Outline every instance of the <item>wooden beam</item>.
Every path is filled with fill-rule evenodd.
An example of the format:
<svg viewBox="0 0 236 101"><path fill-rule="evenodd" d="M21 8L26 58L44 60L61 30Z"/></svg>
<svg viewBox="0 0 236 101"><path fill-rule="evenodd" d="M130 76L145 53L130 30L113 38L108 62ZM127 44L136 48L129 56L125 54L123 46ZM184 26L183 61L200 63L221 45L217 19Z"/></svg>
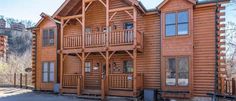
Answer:
<svg viewBox="0 0 236 101"><path fill-rule="evenodd" d="M133 10L133 21L134 29L133 27L134 31L134 35L133 33L134 37L134 47L138 46L137 45L137 35L136 37L137 33L137 11L135 7Z"/></svg>
<svg viewBox="0 0 236 101"><path fill-rule="evenodd" d="M116 12L114 13L113 14L110 18L109 21L111 21L113 17L118 13Z"/></svg>
<svg viewBox="0 0 236 101"><path fill-rule="evenodd" d="M64 24L63 27L64 28L70 20L69 18Z"/></svg>
<svg viewBox="0 0 236 101"><path fill-rule="evenodd" d="M111 55L110 53L109 59L111 59L111 58L115 53L117 51L113 51Z"/></svg>
<svg viewBox="0 0 236 101"><path fill-rule="evenodd" d="M133 20L134 18L134 16L127 11L128 10L123 11L126 12Z"/></svg>
<svg viewBox="0 0 236 101"><path fill-rule="evenodd" d="M85 54L86 53L82 52L82 61L81 59L82 65L82 80L83 84L82 85L82 89L84 89L84 87L85 81L84 83L85 79Z"/></svg>
<svg viewBox="0 0 236 101"><path fill-rule="evenodd" d="M106 47L108 50L109 46L109 0L106 0L106 2L107 6L105 6L106 8L106 30L107 28L106 33Z"/></svg>
<svg viewBox="0 0 236 101"><path fill-rule="evenodd" d="M96 0L85 0L85 4L86 3L94 1L98 1Z"/></svg>
<svg viewBox="0 0 236 101"><path fill-rule="evenodd" d="M106 56L101 52L99 52L102 56L105 60L106 58Z"/></svg>
<svg viewBox="0 0 236 101"><path fill-rule="evenodd" d="M104 6L104 7L108 6L101 0L99 0Z"/></svg>
<svg viewBox="0 0 236 101"><path fill-rule="evenodd" d="M84 51L85 45L85 0L82 0L82 48Z"/></svg>
<svg viewBox="0 0 236 101"><path fill-rule="evenodd" d="M73 12L73 15L78 14L79 14L79 13L82 8L82 6L80 6L78 10L77 8L77 10Z"/></svg>
<svg viewBox="0 0 236 101"><path fill-rule="evenodd" d="M79 0L76 0L76 3L73 3L72 7L71 5L70 8L66 10L68 12L64 13L65 16L69 14L72 9L79 3Z"/></svg>
<svg viewBox="0 0 236 101"><path fill-rule="evenodd" d="M76 18L76 19L82 26L82 21L80 19Z"/></svg>
<svg viewBox="0 0 236 101"><path fill-rule="evenodd" d="M78 53L77 55L76 53L77 57L79 57L80 60L84 59L82 57L82 55L81 57Z"/></svg>
<svg viewBox="0 0 236 101"><path fill-rule="evenodd" d="M137 56L137 49L134 49L133 52L133 92L135 97L137 93L137 60L136 62L137 58L136 60Z"/></svg>
<svg viewBox="0 0 236 101"><path fill-rule="evenodd" d="M63 63L65 60L68 56L69 55L65 54L63 59Z"/></svg>
<svg viewBox="0 0 236 101"><path fill-rule="evenodd" d="M61 17L61 18L65 20L70 19L81 18L83 16L80 14L78 15L69 16Z"/></svg>
<svg viewBox="0 0 236 101"><path fill-rule="evenodd" d="M125 50L130 56L133 60L134 58L134 57L129 51Z"/></svg>
<svg viewBox="0 0 236 101"><path fill-rule="evenodd" d="M86 60L87 58L90 54L90 53L91 52L87 53L84 59Z"/></svg>
<svg viewBox="0 0 236 101"><path fill-rule="evenodd" d="M63 46L63 27L64 21L65 20L61 19L61 27L60 40L61 40L60 43L61 41L60 46L60 93L64 93L62 91L63 87L62 83L63 85L63 52L62 54Z"/></svg>
<svg viewBox="0 0 236 101"><path fill-rule="evenodd" d="M85 13L89 7L93 2L92 0L90 3L89 1L89 3L85 9Z"/></svg>
<svg viewBox="0 0 236 101"><path fill-rule="evenodd" d="M109 12L116 12L120 11L131 10L135 8L133 7L120 7L122 8L110 9Z"/></svg>

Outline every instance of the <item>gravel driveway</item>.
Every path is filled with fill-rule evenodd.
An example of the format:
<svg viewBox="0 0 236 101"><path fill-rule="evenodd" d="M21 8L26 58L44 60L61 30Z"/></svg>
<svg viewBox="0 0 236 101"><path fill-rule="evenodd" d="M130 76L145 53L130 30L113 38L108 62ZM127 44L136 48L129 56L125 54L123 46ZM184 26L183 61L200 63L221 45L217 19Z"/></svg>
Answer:
<svg viewBox="0 0 236 101"><path fill-rule="evenodd" d="M53 94L44 93L40 92L41 93L36 92L32 92L32 90L21 89L13 88L0 88L0 101L96 101L96 100L80 99L76 98L78 97L68 96L61 96Z"/></svg>

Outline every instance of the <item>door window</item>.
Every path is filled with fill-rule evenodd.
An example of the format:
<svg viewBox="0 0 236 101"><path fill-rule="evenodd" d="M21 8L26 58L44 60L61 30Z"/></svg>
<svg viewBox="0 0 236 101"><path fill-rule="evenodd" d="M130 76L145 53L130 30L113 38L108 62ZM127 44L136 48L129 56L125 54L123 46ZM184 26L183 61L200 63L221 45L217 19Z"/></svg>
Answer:
<svg viewBox="0 0 236 101"><path fill-rule="evenodd" d="M91 71L91 62L85 62L85 71L86 73L90 73Z"/></svg>
<svg viewBox="0 0 236 101"><path fill-rule="evenodd" d="M43 78L42 76L43 82L47 83L52 82L54 82L54 62L43 62L43 68L42 66L43 71L42 69L43 73L42 72L43 76L42 74Z"/></svg>

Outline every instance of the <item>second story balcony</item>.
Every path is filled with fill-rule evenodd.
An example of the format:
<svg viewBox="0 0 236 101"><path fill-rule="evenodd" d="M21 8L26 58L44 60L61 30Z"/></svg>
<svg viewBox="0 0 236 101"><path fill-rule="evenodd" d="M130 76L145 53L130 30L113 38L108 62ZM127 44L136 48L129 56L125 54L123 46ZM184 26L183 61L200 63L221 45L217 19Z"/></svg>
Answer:
<svg viewBox="0 0 236 101"><path fill-rule="evenodd" d="M134 48L134 46L141 49L143 45L143 36L141 32L137 31L136 30L136 35L133 34L135 34L134 30L130 29L131 30L120 30L112 31L108 33L108 37L106 37L106 32L97 32L85 33L84 38L84 42L83 41L83 36L82 34L70 35L65 35L63 39L63 48L64 50L77 49L82 49L83 45L84 44L85 49L88 48L93 48L93 49L97 48L106 47L108 40L108 47L116 47L118 48L127 47L125 48L130 47L130 49ZM136 42L135 40L136 37Z"/></svg>

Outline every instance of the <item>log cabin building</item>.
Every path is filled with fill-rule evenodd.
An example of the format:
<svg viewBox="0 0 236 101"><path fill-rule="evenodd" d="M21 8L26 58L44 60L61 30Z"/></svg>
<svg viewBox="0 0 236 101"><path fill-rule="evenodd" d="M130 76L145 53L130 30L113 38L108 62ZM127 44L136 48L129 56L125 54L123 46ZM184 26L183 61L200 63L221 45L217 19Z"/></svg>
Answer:
<svg viewBox="0 0 236 101"><path fill-rule="evenodd" d="M226 9L222 5L227 0L202 2L194 0L165 0L153 10L147 10L141 3L136 0L65 0L61 7L52 16L42 13L42 19L38 22L34 31L33 46L33 80L36 90L46 90L53 91L58 83L60 88L60 93L75 93L79 95L89 94L100 95L102 99L106 96L121 96L136 97L142 94L143 89L156 89L161 92L162 96L171 97L179 97L190 98L198 96L206 96L206 93L219 91L223 89L218 79L225 76L224 43L224 30L221 29L226 25L220 24L226 20L222 17L226 14L220 10Z"/></svg>

